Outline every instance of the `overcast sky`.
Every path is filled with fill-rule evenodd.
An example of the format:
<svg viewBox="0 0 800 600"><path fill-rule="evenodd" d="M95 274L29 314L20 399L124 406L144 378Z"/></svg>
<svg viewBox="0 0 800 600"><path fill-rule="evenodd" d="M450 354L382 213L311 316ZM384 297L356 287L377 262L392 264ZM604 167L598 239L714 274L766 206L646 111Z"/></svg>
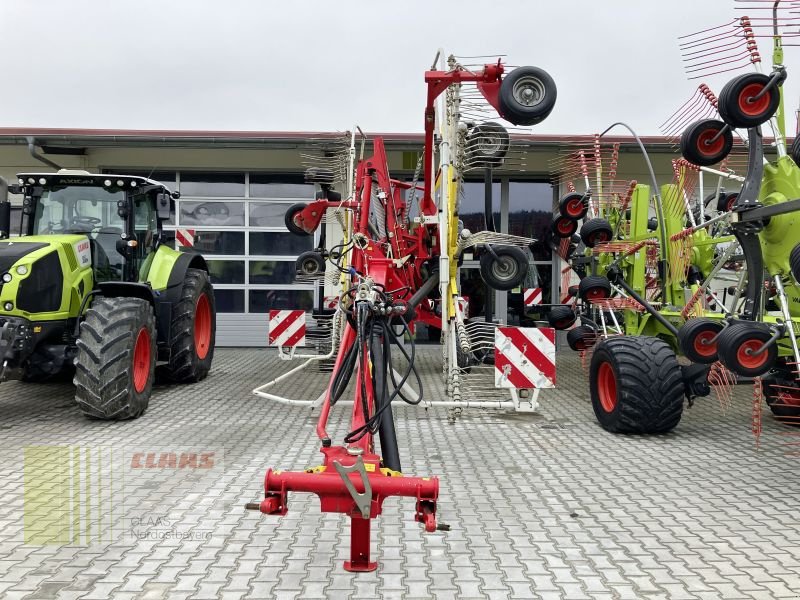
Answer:
<svg viewBox="0 0 800 600"><path fill-rule="evenodd" d="M342 131L357 123L366 131L421 132L425 89L422 77L439 47L459 56L506 53L511 64L533 64L549 71L558 85L558 102L550 117L534 132L576 134L597 132L616 120L626 120L642 134L658 134L658 126L693 93L699 83L688 81L681 65L677 37L742 15L731 0L602 0L453 1L419 0L388 1L346 0L0 0L0 67L4 82L0 92L0 126L150 129L293 131ZM800 72L792 71L800 49L788 48L787 109L794 113L800 88ZM721 75L707 81L717 93L730 75ZM770 40L761 39L761 50L769 66ZM786 126L794 131L793 113Z"/></svg>

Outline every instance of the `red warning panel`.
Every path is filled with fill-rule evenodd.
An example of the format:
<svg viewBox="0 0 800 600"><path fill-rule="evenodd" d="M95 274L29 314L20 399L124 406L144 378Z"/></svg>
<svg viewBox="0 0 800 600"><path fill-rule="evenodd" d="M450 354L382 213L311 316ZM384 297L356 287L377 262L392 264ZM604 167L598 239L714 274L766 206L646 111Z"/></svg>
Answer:
<svg viewBox="0 0 800 600"><path fill-rule="evenodd" d="M284 347L305 346L306 322L306 312L303 310L270 310L269 315L269 325L268 340L270 346L280 346Z"/></svg>
<svg viewBox="0 0 800 600"><path fill-rule="evenodd" d="M556 383L555 348L555 330L551 328L498 327L495 331L495 386L499 388L529 389L534 388L554 388Z"/></svg>
<svg viewBox="0 0 800 600"><path fill-rule="evenodd" d="M529 308L534 306L541 305L543 297L542 288L526 288L523 292L524 306Z"/></svg>

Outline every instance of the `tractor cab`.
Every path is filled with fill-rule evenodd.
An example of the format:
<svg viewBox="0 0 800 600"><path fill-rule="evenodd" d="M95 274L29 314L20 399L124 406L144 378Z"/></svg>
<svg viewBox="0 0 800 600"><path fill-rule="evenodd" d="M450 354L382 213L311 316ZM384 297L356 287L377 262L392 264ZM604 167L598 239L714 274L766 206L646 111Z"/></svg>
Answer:
<svg viewBox="0 0 800 600"><path fill-rule="evenodd" d="M88 239L88 247L77 248L79 262L90 261L96 282L115 281L137 281L141 271L161 241L162 231L161 222L169 218L171 198L179 196L160 183L143 177L106 174L91 174L87 172L63 169L55 173L23 173L18 175L19 183L10 190L24 194L23 213L19 234L23 236L83 235Z"/></svg>

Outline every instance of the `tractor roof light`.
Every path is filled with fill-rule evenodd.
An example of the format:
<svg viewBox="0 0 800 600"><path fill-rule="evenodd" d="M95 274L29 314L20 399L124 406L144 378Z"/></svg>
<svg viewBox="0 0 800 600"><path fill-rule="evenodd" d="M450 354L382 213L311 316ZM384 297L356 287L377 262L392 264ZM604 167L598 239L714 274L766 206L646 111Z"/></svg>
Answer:
<svg viewBox="0 0 800 600"><path fill-rule="evenodd" d="M104 182L104 186L106 187L110 187L112 185L112 181L108 179L107 178Z"/></svg>
<svg viewBox="0 0 800 600"><path fill-rule="evenodd" d="M43 186L47 184L47 179L43 177L39 179L39 184Z"/></svg>
<svg viewBox="0 0 800 600"><path fill-rule="evenodd" d="M124 181L120 179L116 181L117 186L119 187L123 187L124 185Z"/></svg>

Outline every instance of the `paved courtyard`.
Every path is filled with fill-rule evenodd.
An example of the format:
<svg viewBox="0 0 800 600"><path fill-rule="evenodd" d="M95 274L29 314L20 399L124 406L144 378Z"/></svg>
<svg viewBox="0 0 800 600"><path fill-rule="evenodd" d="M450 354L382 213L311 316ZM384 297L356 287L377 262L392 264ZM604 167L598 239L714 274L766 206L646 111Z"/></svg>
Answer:
<svg viewBox="0 0 800 600"><path fill-rule="evenodd" d="M2 383L0 393L0 597L5 598L533 598L677 598L800 598L800 461L786 427L773 421L765 407L759 450L752 432L752 387L739 387L725 412L715 397L699 400L672 434L652 437L613 436L600 429L592 415L584 373L574 353L558 353L559 389L542 393L539 414L467 409L454 419L447 409L396 408L396 420L404 473L441 477L439 517L451 530L426 535L413 520L413 500L389 499L373 528L373 557L381 562L377 573L351 574L341 568L350 544L345 517L321 514L316 496L291 495L286 517L269 517L243 509L245 502L261 499L266 468L299 469L321 463L314 431L317 416L305 408L283 406L249 393L286 366L269 350L219 349L208 381L192 386L157 386L147 414L133 422L113 423L86 420L73 404L70 384ZM442 399L436 347L421 352L429 399ZM312 373L292 379L291 390L296 398L315 397L323 375ZM338 442L346 432L350 407L337 407L329 428Z"/></svg>

